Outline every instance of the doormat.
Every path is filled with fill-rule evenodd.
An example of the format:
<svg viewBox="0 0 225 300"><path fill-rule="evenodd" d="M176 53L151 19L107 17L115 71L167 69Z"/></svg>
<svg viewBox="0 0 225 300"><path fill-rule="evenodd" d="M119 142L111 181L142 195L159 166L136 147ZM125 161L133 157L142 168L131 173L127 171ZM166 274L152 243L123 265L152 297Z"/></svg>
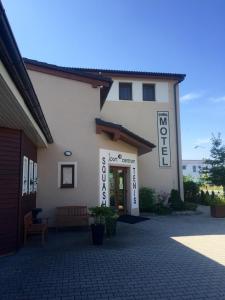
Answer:
<svg viewBox="0 0 225 300"><path fill-rule="evenodd" d="M123 222L130 224L133 224L148 220L150 219L148 218L139 216L125 215L121 215L120 217L119 215L118 221Z"/></svg>

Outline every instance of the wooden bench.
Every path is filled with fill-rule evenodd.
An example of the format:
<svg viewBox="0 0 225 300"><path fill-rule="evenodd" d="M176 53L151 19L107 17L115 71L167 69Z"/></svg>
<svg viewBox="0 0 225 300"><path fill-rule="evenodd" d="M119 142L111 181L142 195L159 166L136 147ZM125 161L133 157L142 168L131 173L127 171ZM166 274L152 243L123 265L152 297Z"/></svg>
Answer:
<svg viewBox="0 0 225 300"><path fill-rule="evenodd" d="M48 223L47 219L45 219L46 221L45 223L35 224L33 222L32 213L30 210L24 217L24 244L26 244L28 236L29 235L37 235L37 234L41 235L42 240L42 244L44 244L45 240L46 235L47 237L48 229Z"/></svg>
<svg viewBox="0 0 225 300"><path fill-rule="evenodd" d="M88 226L89 224L89 220L88 211L86 206L63 206L61 207L56 207L56 228L69 227Z"/></svg>

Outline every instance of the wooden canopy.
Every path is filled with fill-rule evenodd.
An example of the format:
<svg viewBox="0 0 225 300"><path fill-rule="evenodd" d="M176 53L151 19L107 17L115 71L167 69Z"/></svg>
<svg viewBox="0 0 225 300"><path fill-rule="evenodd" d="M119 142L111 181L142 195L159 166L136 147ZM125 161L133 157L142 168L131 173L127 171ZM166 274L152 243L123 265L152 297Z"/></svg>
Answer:
<svg viewBox="0 0 225 300"><path fill-rule="evenodd" d="M156 147L154 144L148 141L136 134L130 131L121 125L110 122L107 122L102 120L98 118L96 118L96 132L97 134L101 134L103 132L109 135L113 141L121 140L137 148L138 150L138 155L141 155L149 152L153 150L152 149Z"/></svg>

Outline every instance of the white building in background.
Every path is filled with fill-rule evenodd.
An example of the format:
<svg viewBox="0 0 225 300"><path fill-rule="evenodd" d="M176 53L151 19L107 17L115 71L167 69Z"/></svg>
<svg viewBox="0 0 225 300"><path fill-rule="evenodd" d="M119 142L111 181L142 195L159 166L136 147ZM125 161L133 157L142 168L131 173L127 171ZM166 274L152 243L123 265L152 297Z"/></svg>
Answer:
<svg viewBox="0 0 225 300"><path fill-rule="evenodd" d="M197 181L199 180L201 176L200 172L201 170L205 165L203 160L182 160L183 177L184 176L190 176L194 179L193 180Z"/></svg>

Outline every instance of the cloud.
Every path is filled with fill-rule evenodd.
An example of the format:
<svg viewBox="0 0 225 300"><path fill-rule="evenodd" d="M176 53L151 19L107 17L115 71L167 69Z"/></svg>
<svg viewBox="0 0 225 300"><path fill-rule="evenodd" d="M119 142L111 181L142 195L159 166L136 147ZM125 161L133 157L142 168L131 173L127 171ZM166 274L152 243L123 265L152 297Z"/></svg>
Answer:
<svg viewBox="0 0 225 300"><path fill-rule="evenodd" d="M210 142L210 138L198 138L196 141L196 145L202 146L203 145L209 144Z"/></svg>
<svg viewBox="0 0 225 300"><path fill-rule="evenodd" d="M194 147L193 147L195 150L200 149L198 150L202 149L200 150L204 149L208 149L211 142L211 138L199 138L195 140Z"/></svg>
<svg viewBox="0 0 225 300"><path fill-rule="evenodd" d="M224 102L225 102L225 96L221 96L219 97L211 97L210 100L215 103Z"/></svg>
<svg viewBox="0 0 225 300"><path fill-rule="evenodd" d="M180 99L182 103L191 101L192 100L198 99L202 97L203 96L203 92L190 92L192 93L188 93L180 97Z"/></svg>

